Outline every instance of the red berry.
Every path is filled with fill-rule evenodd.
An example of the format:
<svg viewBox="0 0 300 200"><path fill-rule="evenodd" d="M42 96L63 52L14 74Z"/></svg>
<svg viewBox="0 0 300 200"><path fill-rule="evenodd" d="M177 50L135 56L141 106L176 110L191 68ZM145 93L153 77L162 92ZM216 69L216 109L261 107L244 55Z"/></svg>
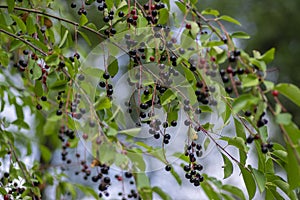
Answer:
<svg viewBox="0 0 300 200"><path fill-rule="evenodd" d="M227 73L230 73L228 74L233 73L233 70L231 66L230 65L227 69Z"/></svg>
<svg viewBox="0 0 300 200"><path fill-rule="evenodd" d="M155 57L153 56L151 56L150 59L151 62L154 62L155 61Z"/></svg>
<svg viewBox="0 0 300 200"><path fill-rule="evenodd" d="M132 10L131 13L133 15L137 14L136 13L136 10Z"/></svg>
<svg viewBox="0 0 300 200"><path fill-rule="evenodd" d="M273 96L276 97L280 94L279 93L277 90L273 90L272 93Z"/></svg>
<svg viewBox="0 0 300 200"><path fill-rule="evenodd" d="M191 24L186 24L186 29L191 29L192 28Z"/></svg>
<svg viewBox="0 0 300 200"><path fill-rule="evenodd" d="M133 17L133 20L137 20L138 19L138 15L133 15L132 19Z"/></svg>

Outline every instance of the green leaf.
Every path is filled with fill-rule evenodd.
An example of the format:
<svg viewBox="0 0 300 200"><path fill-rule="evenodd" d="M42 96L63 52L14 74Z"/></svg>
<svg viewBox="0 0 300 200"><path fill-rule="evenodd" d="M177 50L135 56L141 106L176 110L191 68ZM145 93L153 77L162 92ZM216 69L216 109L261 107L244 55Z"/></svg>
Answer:
<svg viewBox="0 0 300 200"><path fill-rule="evenodd" d="M271 153L272 156L276 158L276 162L280 162L277 160L280 159L283 163L284 166L287 162L287 152L282 150L273 150Z"/></svg>
<svg viewBox="0 0 300 200"><path fill-rule="evenodd" d="M85 186L78 184L74 184L75 186L81 190L84 194L88 196L92 196L96 199L100 198L99 197L98 195L93 188L89 186Z"/></svg>
<svg viewBox="0 0 300 200"><path fill-rule="evenodd" d="M95 110L102 110L111 108L112 104L109 98L105 96L101 96L95 103L94 106Z"/></svg>
<svg viewBox="0 0 300 200"><path fill-rule="evenodd" d="M228 142L228 145L230 145L234 146L243 151L246 152L248 151L248 147L245 144L245 140L243 138L239 137L224 137L226 136L219 138L221 139Z"/></svg>
<svg viewBox="0 0 300 200"><path fill-rule="evenodd" d="M235 128L236 134L237 137L242 138L245 142L246 138L245 129L241 122L236 119L234 119ZM247 157L246 153L243 148L242 151L240 148L239 153L239 160L241 164L245 165Z"/></svg>
<svg viewBox="0 0 300 200"><path fill-rule="evenodd" d="M237 119L234 118L235 129L236 131L236 136L237 136L245 140L246 138L245 129L241 122Z"/></svg>
<svg viewBox="0 0 300 200"><path fill-rule="evenodd" d="M233 172L233 167L232 163L228 157L222 153L223 160L224 162L224 167L223 165L224 171L224 178L222 179L225 179L229 177Z"/></svg>
<svg viewBox="0 0 300 200"><path fill-rule="evenodd" d="M16 125L20 128L22 128L28 130L30 129L30 127L26 122L21 119L16 119L16 120L11 123L15 125Z"/></svg>
<svg viewBox="0 0 300 200"><path fill-rule="evenodd" d="M287 125L291 123L292 121L292 115L289 113L281 113L277 115L276 116L276 123L281 124Z"/></svg>
<svg viewBox="0 0 300 200"><path fill-rule="evenodd" d="M103 70L96 68L90 67L85 68L83 69L83 73L89 76L96 77L98 78L103 75Z"/></svg>
<svg viewBox="0 0 300 200"><path fill-rule="evenodd" d="M17 16L12 14L10 15L17 24L18 28L19 27L23 33L26 33L26 27L25 23ZM11 0L7 0L9 1Z"/></svg>
<svg viewBox="0 0 300 200"><path fill-rule="evenodd" d="M187 13L186 12L186 6L180 2L179 1L175 1L175 3L179 9L180 9L183 14Z"/></svg>
<svg viewBox="0 0 300 200"><path fill-rule="evenodd" d="M21 41L16 39L14 40L12 40L10 47L9 51L10 49L10 53L11 52L15 51L16 49L20 48L25 44Z"/></svg>
<svg viewBox="0 0 300 200"><path fill-rule="evenodd" d="M286 148L287 148L287 154L288 152L287 160L287 164L286 168L288 180L288 182L290 185L291 189L294 189L300 187L300 167L299 160L297 160L297 158L291 146L288 144ZM298 153L298 158L299 156L299 150Z"/></svg>
<svg viewBox="0 0 300 200"><path fill-rule="evenodd" d="M257 67L264 72L265 72L267 67L265 62L254 58L250 58L250 60L251 64Z"/></svg>
<svg viewBox="0 0 300 200"><path fill-rule="evenodd" d="M272 48L269 50L261 56L257 58L260 60L265 61L263 62L268 63L274 60L275 50L275 48Z"/></svg>
<svg viewBox="0 0 300 200"><path fill-rule="evenodd" d="M171 103L175 98L176 100L176 96L174 92L173 92L170 88L166 90L160 98L161 104L163 106L169 103Z"/></svg>
<svg viewBox="0 0 300 200"><path fill-rule="evenodd" d="M159 187L155 186L152 188L152 191L156 193L164 200L171 200L172 198Z"/></svg>
<svg viewBox="0 0 300 200"><path fill-rule="evenodd" d="M146 169L146 165L144 160L143 157L142 152L138 151L140 150L135 149L131 149L130 152L128 149L127 155L129 159L130 159L135 168L138 168L140 171L144 171Z"/></svg>
<svg viewBox="0 0 300 200"><path fill-rule="evenodd" d="M76 199L77 192L76 191L73 184L68 182L65 182L65 188L67 192L71 194L72 198L72 199Z"/></svg>
<svg viewBox="0 0 300 200"><path fill-rule="evenodd" d="M237 20L231 17L226 15L223 15L218 18L219 19L229 22L236 24L240 26L241 26L241 23Z"/></svg>
<svg viewBox="0 0 300 200"><path fill-rule="evenodd" d="M239 168L240 166L241 171L244 181L245 184L248 192L249 198L249 199L253 199L254 196L256 191L256 185L252 175L249 171L244 168L245 167L240 165Z"/></svg>
<svg viewBox="0 0 300 200"><path fill-rule="evenodd" d="M238 199L244 200L246 199L242 190L237 187L230 185L222 185L222 190L229 192L237 197L238 197Z"/></svg>
<svg viewBox="0 0 300 200"><path fill-rule="evenodd" d="M212 47L224 45L224 42L220 40L216 40L218 41L208 41L203 45L206 47Z"/></svg>
<svg viewBox="0 0 300 200"><path fill-rule="evenodd" d="M60 60L59 61L59 57L58 54L55 53L46 57L45 58L46 63L49 65L58 65Z"/></svg>
<svg viewBox="0 0 300 200"><path fill-rule="evenodd" d="M52 156L52 155L49 149L47 149L49 148L45 146L40 144L40 148L41 156L46 163L50 161Z"/></svg>
<svg viewBox="0 0 300 200"><path fill-rule="evenodd" d="M256 86L259 85L259 81L256 75L250 74L249 75L243 76L241 76L242 86L243 88Z"/></svg>
<svg viewBox="0 0 300 200"><path fill-rule="evenodd" d="M57 127L57 121L53 121L47 120L47 121L43 128L43 134L46 136L50 135L54 133L55 133L55 131Z"/></svg>
<svg viewBox="0 0 300 200"><path fill-rule="evenodd" d="M294 144L293 146L292 144L293 148L298 148L299 150L299 145L296 146L297 143L298 144L299 144L300 136L300 131L297 125L293 123L291 123L287 125L283 125L285 130L286 130L287 133L291 140L295 145L294 147Z"/></svg>
<svg viewBox="0 0 300 200"><path fill-rule="evenodd" d="M21 106L15 102L15 108L18 121L19 120L23 121L24 119L23 109L22 106Z"/></svg>
<svg viewBox="0 0 300 200"><path fill-rule="evenodd" d="M106 2L105 0L106 6L107 4L107 9L110 10L113 8L114 4L115 1L108 1Z"/></svg>
<svg viewBox="0 0 300 200"><path fill-rule="evenodd" d="M197 23L193 21L188 21L189 24L191 24L191 28L190 31L189 31L193 39L195 39L199 33L200 29ZM190 42L189 43L191 46Z"/></svg>
<svg viewBox="0 0 300 200"><path fill-rule="evenodd" d="M237 32L235 32L231 34L232 39L233 38L248 39L251 37L246 33L241 31Z"/></svg>
<svg viewBox="0 0 300 200"><path fill-rule="evenodd" d="M242 94L244 95L240 95L238 98L237 97L234 101L232 105L233 109L232 110L235 115L237 113L246 107L248 106L257 104L259 100L260 99L250 94Z"/></svg>
<svg viewBox="0 0 300 200"><path fill-rule="evenodd" d="M117 167L124 168L124 166L127 166L129 161L128 157L126 155L122 154L116 154L115 162L114 163Z"/></svg>
<svg viewBox="0 0 300 200"><path fill-rule="evenodd" d="M80 26L84 26L88 21L88 17L87 19L86 15L82 14L80 17Z"/></svg>
<svg viewBox="0 0 300 200"><path fill-rule="evenodd" d="M7 194L7 191L2 187L0 187L0 194L5 195Z"/></svg>
<svg viewBox="0 0 300 200"><path fill-rule="evenodd" d="M84 32L80 31L77 32L83 37L83 38L87 43L90 47L92 44L89 38Z"/></svg>
<svg viewBox="0 0 300 200"><path fill-rule="evenodd" d="M210 199L216 200L221 199L217 192L214 189L209 183L208 181L205 181L200 184L203 189L205 193L208 197Z"/></svg>
<svg viewBox="0 0 300 200"><path fill-rule="evenodd" d="M145 173L141 172L140 173L136 173L135 177L136 179L136 183L138 190L139 190L143 188L149 188L150 186L150 181L148 177Z"/></svg>
<svg viewBox="0 0 300 200"><path fill-rule="evenodd" d="M279 91L280 93L281 94L285 96L292 101L298 106L300 107L300 89L296 86L292 84L285 83L281 83L281 84L276 85L274 89L275 90Z"/></svg>
<svg viewBox="0 0 300 200"><path fill-rule="evenodd" d="M8 11L11 12L14 10L15 2L16 1L10 0L6 0L6 2L8 6Z"/></svg>
<svg viewBox="0 0 300 200"><path fill-rule="evenodd" d="M182 180L178 173L175 171L173 167L172 167L170 172L175 179L179 185L182 185Z"/></svg>
<svg viewBox="0 0 300 200"><path fill-rule="evenodd" d="M219 193L221 194L223 198L221 199L226 200L236 200L234 198L229 195L224 193Z"/></svg>
<svg viewBox="0 0 300 200"><path fill-rule="evenodd" d="M58 47L61 48L65 43L69 33L69 30L65 30L65 32L63 38L62 38L60 43ZM85 15L80 15L83 16Z"/></svg>
<svg viewBox="0 0 300 200"><path fill-rule="evenodd" d="M279 187L283 192L289 196L291 200L296 200L297 198L293 190L291 190L289 184L284 181L280 179L276 179L278 180L273 180L272 183Z"/></svg>
<svg viewBox="0 0 300 200"><path fill-rule="evenodd" d="M64 89L67 84L67 81L65 80L58 80L56 81L50 85L49 86L50 89L55 90L60 90Z"/></svg>
<svg viewBox="0 0 300 200"><path fill-rule="evenodd" d="M105 143L101 145L99 149L98 147L100 153L99 154L99 159L101 163L107 163L109 164L114 162L116 153L116 150L114 146L110 144L106 143Z"/></svg>
<svg viewBox="0 0 300 200"><path fill-rule="evenodd" d="M6 51L0 51L0 61L1 65L7 67L9 63L10 60L9 55ZM14 40L12 41L16 41L18 40Z"/></svg>
<svg viewBox="0 0 300 200"><path fill-rule="evenodd" d="M39 79L42 75L42 71L38 64L35 62L34 63L32 67L32 71L33 71L32 77L34 80Z"/></svg>
<svg viewBox="0 0 300 200"><path fill-rule="evenodd" d="M162 24L163 25L167 23L169 19L169 11L165 8L161 9L159 11L159 17L160 15L158 22L158 24Z"/></svg>
<svg viewBox="0 0 300 200"><path fill-rule="evenodd" d="M129 135L134 137L135 136L136 136L140 133L141 129L142 128L131 128L133 129L128 129L119 131L118 133L123 134Z"/></svg>
<svg viewBox="0 0 300 200"><path fill-rule="evenodd" d="M108 136L116 136L118 133L118 131L113 128L110 127L107 131L106 134Z"/></svg>
<svg viewBox="0 0 300 200"><path fill-rule="evenodd" d="M218 12L220 11L216 10L208 8L208 9L202 11L201 14L204 15L212 15L216 17L218 17L220 13Z"/></svg>
<svg viewBox="0 0 300 200"><path fill-rule="evenodd" d="M112 75L112 77L115 76L118 72L118 68L119 70L118 65L118 61L115 57L111 56L109 56L108 61L109 65L108 66L108 71L111 77Z"/></svg>
<svg viewBox="0 0 300 200"><path fill-rule="evenodd" d="M175 152L172 156L176 157L186 162L187 164L189 161L189 157L188 156L184 156L186 155L180 152Z"/></svg>
<svg viewBox="0 0 300 200"><path fill-rule="evenodd" d="M42 42L38 40L34 39L30 37L31 38L27 38L30 42L45 52L48 52L48 48L45 43Z"/></svg>
<svg viewBox="0 0 300 200"><path fill-rule="evenodd" d="M35 22L34 21L33 17L29 14L27 17L26 21L27 31L29 35L30 35L36 32Z"/></svg>
<svg viewBox="0 0 300 200"><path fill-rule="evenodd" d="M266 178L263 172L260 171L256 169L252 168L252 171L258 187L261 193L265 190Z"/></svg>

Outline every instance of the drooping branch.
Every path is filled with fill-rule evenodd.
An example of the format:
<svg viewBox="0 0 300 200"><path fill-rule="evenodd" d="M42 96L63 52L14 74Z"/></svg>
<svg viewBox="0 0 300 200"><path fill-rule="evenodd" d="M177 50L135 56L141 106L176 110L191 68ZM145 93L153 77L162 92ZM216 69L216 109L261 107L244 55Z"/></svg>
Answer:
<svg viewBox="0 0 300 200"><path fill-rule="evenodd" d="M80 27L93 33L94 33L104 39L108 38L106 36L91 28L86 26L80 26L80 24L71 20L64 18L51 14L43 12L39 10L26 8L20 7L14 7L14 10L24 11L25 12L34 13L42 15L62 21L75 26L78 27ZM2 5L0 5L0 9L8 9L8 6Z"/></svg>
<svg viewBox="0 0 300 200"><path fill-rule="evenodd" d="M21 41L31 47L39 52L45 56L49 55L48 54L38 47L34 45L26 40L18 36L7 31L6 30L0 29L0 33L1 32L14 38Z"/></svg>

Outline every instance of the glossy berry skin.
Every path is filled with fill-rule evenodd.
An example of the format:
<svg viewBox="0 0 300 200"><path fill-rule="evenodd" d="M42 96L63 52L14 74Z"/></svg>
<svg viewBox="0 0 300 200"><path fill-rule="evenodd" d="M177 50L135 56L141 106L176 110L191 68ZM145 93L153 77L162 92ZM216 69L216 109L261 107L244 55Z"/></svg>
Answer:
<svg viewBox="0 0 300 200"><path fill-rule="evenodd" d="M123 11L120 11L118 14L119 17L124 17L124 15L125 15Z"/></svg>
<svg viewBox="0 0 300 200"><path fill-rule="evenodd" d="M128 172L125 172L125 177L127 178L131 178L133 176L132 173Z"/></svg>
<svg viewBox="0 0 300 200"><path fill-rule="evenodd" d="M98 8L99 11L103 11L104 10L104 6L103 5L99 5Z"/></svg>
<svg viewBox="0 0 300 200"><path fill-rule="evenodd" d="M103 78L107 80L107 79L111 78L110 77L109 73L105 72L103 75Z"/></svg>
<svg viewBox="0 0 300 200"><path fill-rule="evenodd" d="M103 88L107 85L106 84L104 81L100 81L102 82L99 82L99 86Z"/></svg>
<svg viewBox="0 0 300 200"><path fill-rule="evenodd" d="M273 96L276 97L280 94L279 93L277 90L273 90L272 93Z"/></svg>
<svg viewBox="0 0 300 200"><path fill-rule="evenodd" d="M171 171L171 169L172 169L170 165L166 165L165 168L166 171Z"/></svg>
<svg viewBox="0 0 300 200"><path fill-rule="evenodd" d="M186 24L186 29L190 29L189 30L192 28L191 24Z"/></svg>
<svg viewBox="0 0 300 200"><path fill-rule="evenodd" d="M43 107L39 104L36 105L37 110L41 110L42 108Z"/></svg>
<svg viewBox="0 0 300 200"><path fill-rule="evenodd" d="M192 168L188 165L185 165L184 167L184 171L189 172L191 169Z"/></svg>
<svg viewBox="0 0 300 200"><path fill-rule="evenodd" d="M161 138L160 137L160 135L161 134L158 133L154 134L154 138L157 139Z"/></svg>
<svg viewBox="0 0 300 200"><path fill-rule="evenodd" d="M266 154L268 151L268 147L266 145L262 145L261 148L262 153Z"/></svg>
<svg viewBox="0 0 300 200"><path fill-rule="evenodd" d="M249 111L247 111L244 113L246 117L250 117L252 113L250 112L252 111L247 110Z"/></svg>
<svg viewBox="0 0 300 200"><path fill-rule="evenodd" d="M175 127L176 125L177 127L177 121L173 120L171 123L171 126Z"/></svg>
<svg viewBox="0 0 300 200"><path fill-rule="evenodd" d="M108 21L109 23L110 18L107 16L106 15L103 19L103 21L107 23Z"/></svg>
<svg viewBox="0 0 300 200"><path fill-rule="evenodd" d="M155 57L153 56L152 56L149 58L151 62L154 62L155 61Z"/></svg>
<svg viewBox="0 0 300 200"><path fill-rule="evenodd" d="M254 141L254 137L251 135L249 135L246 140L247 143L249 144L253 142Z"/></svg>
<svg viewBox="0 0 300 200"><path fill-rule="evenodd" d="M42 96L41 99L43 101L47 101L47 97L46 96Z"/></svg>
<svg viewBox="0 0 300 200"><path fill-rule="evenodd" d="M57 116L61 116L62 115L62 111L61 110L57 110L56 114Z"/></svg>

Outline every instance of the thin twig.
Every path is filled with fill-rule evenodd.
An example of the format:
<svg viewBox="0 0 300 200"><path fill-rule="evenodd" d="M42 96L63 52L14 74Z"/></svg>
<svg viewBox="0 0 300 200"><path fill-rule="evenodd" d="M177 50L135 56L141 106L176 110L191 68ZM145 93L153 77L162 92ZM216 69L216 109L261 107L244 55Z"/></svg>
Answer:
<svg viewBox="0 0 300 200"><path fill-rule="evenodd" d="M5 30L1 29L0 28L0 32L1 32L12 37L21 41L34 49L38 51L45 56L49 55L48 54L38 47L34 45L26 40L20 37Z"/></svg>

